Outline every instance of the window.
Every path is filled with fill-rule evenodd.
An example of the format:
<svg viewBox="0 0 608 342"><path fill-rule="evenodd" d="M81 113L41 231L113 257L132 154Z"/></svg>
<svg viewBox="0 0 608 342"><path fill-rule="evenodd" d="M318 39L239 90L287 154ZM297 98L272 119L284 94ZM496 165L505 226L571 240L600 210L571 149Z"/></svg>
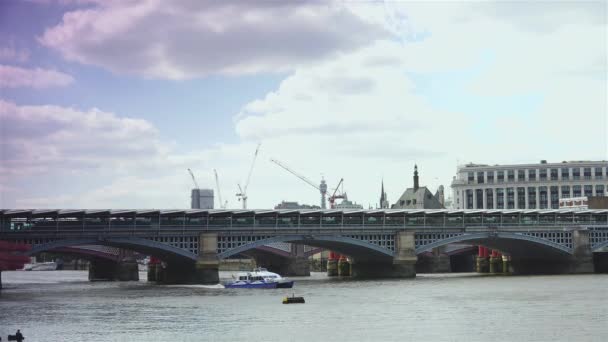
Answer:
<svg viewBox="0 0 608 342"><path fill-rule="evenodd" d="M474 172L468 172L468 182L469 184L474 183Z"/></svg>
<svg viewBox="0 0 608 342"><path fill-rule="evenodd" d="M483 190L481 189L477 189L476 192L476 204L478 209L482 209L483 207Z"/></svg>
<svg viewBox="0 0 608 342"><path fill-rule="evenodd" d="M536 209L536 188L534 187L528 187L528 208L531 209Z"/></svg>
<svg viewBox="0 0 608 342"><path fill-rule="evenodd" d="M569 169L567 168L562 168L561 171L562 180L569 180L570 176L569 178Z"/></svg>
<svg viewBox="0 0 608 342"><path fill-rule="evenodd" d="M514 170L508 170L508 180L509 182L513 182L514 180Z"/></svg>
<svg viewBox="0 0 608 342"><path fill-rule="evenodd" d="M484 182L484 172L477 172L477 183L479 184L483 184Z"/></svg>
<svg viewBox="0 0 608 342"><path fill-rule="evenodd" d="M528 170L528 177L529 181L536 181L536 170Z"/></svg>
<svg viewBox="0 0 608 342"><path fill-rule="evenodd" d="M602 169L601 167L596 167L595 170L595 179L601 179L603 178L603 174Z"/></svg>
<svg viewBox="0 0 608 342"><path fill-rule="evenodd" d="M503 183L504 181L504 171L497 171L497 182L499 183Z"/></svg>
<svg viewBox="0 0 608 342"><path fill-rule="evenodd" d="M581 186L579 185L575 185L572 187L573 191L573 197L580 197L581 195Z"/></svg>
<svg viewBox="0 0 608 342"><path fill-rule="evenodd" d="M591 168L584 168L584 179L586 180L590 180L591 178Z"/></svg>
<svg viewBox="0 0 608 342"><path fill-rule="evenodd" d="M559 197L558 186L551 186L550 189L550 194L551 208L554 209L558 209L559 207Z"/></svg>
<svg viewBox="0 0 608 342"><path fill-rule="evenodd" d="M604 196L604 185L596 185L596 196Z"/></svg>
<svg viewBox="0 0 608 342"><path fill-rule="evenodd" d="M539 177L541 181L546 181L547 179L547 170L545 169L540 169L539 172Z"/></svg>
<svg viewBox="0 0 608 342"><path fill-rule="evenodd" d="M518 187L517 190L518 205L518 209L525 209L525 200L526 202L525 193L525 188L523 187Z"/></svg>
<svg viewBox="0 0 608 342"><path fill-rule="evenodd" d="M494 183L494 171L490 171L488 172L487 173L487 183Z"/></svg>
<svg viewBox="0 0 608 342"><path fill-rule="evenodd" d="M561 198L570 198L570 186L563 186L561 187L561 191L562 193Z"/></svg>
<svg viewBox="0 0 608 342"><path fill-rule="evenodd" d="M580 178L580 168L573 168L572 171L572 178L575 180L579 180Z"/></svg>
<svg viewBox="0 0 608 342"><path fill-rule="evenodd" d="M550 172L550 178L553 182L554 181L558 180L558 169L551 169Z"/></svg>
<svg viewBox="0 0 608 342"><path fill-rule="evenodd" d="M466 190L466 196L465 209L472 209L473 207L473 190Z"/></svg>
<svg viewBox="0 0 608 342"><path fill-rule="evenodd" d="M590 197L591 195L592 197L593 186L591 185L585 185L584 188L584 196Z"/></svg>
<svg viewBox="0 0 608 342"><path fill-rule="evenodd" d="M514 188L507 188L507 208L510 209L514 209Z"/></svg>
<svg viewBox="0 0 608 342"><path fill-rule="evenodd" d="M494 209L493 200L493 190L491 189L487 189L485 190L486 194L486 204L485 208L490 209Z"/></svg>
<svg viewBox="0 0 608 342"><path fill-rule="evenodd" d="M518 170L518 181L521 182L525 181L525 171L523 170Z"/></svg>
<svg viewBox="0 0 608 342"><path fill-rule="evenodd" d="M496 189L497 203L497 208L495 209L504 209L505 204L504 201L504 189L500 188L498 189Z"/></svg>
<svg viewBox="0 0 608 342"><path fill-rule="evenodd" d="M539 208L542 209L547 209L548 203L548 199L547 188L546 186L542 186L540 187L539 188Z"/></svg>

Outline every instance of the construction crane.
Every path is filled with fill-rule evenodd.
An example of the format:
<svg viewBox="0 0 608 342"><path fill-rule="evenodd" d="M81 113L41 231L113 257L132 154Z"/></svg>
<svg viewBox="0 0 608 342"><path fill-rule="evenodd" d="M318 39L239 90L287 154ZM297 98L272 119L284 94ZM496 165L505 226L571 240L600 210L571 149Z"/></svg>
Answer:
<svg viewBox="0 0 608 342"><path fill-rule="evenodd" d="M243 209L247 209L247 198L248 200L247 190L250 180L254 166L259 150L261 144L258 144L256 148L254 156L248 175L246 182L242 188L240 184L237 184L240 192L236 194L238 200L243 202Z"/></svg>
<svg viewBox="0 0 608 342"><path fill-rule="evenodd" d="M314 183L305 177L292 170L288 167L277 160L271 158L270 161L276 164L292 174L299 178L319 191L321 195L321 208L326 210L326 201L327 185L323 177L319 185L314 184Z"/></svg>
<svg viewBox="0 0 608 342"><path fill-rule="evenodd" d="M199 186L191 169L189 168L187 169L195 185L195 188L198 189L199 189Z"/></svg>
<svg viewBox="0 0 608 342"><path fill-rule="evenodd" d="M330 208L333 209L335 208L335 200L339 198L343 199L346 198L346 194L342 191L341 190L341 194L336 195L336 193L342 184L343 182L343 178L341 178L333 193L328 199L330 204Z"/></svg>
<svg viewBox="0 0 608 342"><path fill-rule="evenodd" d="M222 209L226 209L227 205L227 201L223 202L222 199L220 189L219 180L218 175L216 169L213 169L215 177L216 185L218 196L220 207Z"/></svg>

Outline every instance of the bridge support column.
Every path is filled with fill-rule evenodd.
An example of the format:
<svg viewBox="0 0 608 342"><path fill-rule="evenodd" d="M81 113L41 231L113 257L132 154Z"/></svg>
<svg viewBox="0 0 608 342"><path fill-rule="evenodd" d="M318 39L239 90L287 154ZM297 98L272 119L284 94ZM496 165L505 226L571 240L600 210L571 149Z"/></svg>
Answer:
<svg viewBox="0 0 608 342"><path fill-rule="evenodd" d="M416 264L416 273L447 273L451 272L450 258L447 254L443 253L443 248L440 248L433 250L432 254L424 254L418 256L418 260Z"/></svg>
<svg viewBox="0 0 608 342"><path fill-rule="evenodd" d="M338 276L338 260L335 252L331 251L330 250L329 255L327 262L327 276L329 277Z"/></svg>
<svg viewBox="0 0 608 342"><path fill-rule="evenodd" d="M478 255L476 261L476 272L479 273L485 273L489 272L489 267L488 250L487 248L482 246L478 246L479 250Z"/></svg>
<svg viewBox="0 0 608 342"><path fill-rule="evenodd" d="M585 229L580 229L572 232L573 247L574 251L568 273L594 273L593 256L591 248L590 231Z"/></svg>
<svg viewBox="0 0 608 342"><path fill-rule="evenodd" d="M139 281L138 263L133 259L128 258L118 262L110 260L100 259L94 259L89 264L89 272L88 277L90 281L100 280L113 281L115 280L120 281Z"/></svg>
<svg viewBox="0 0 608 342"><path fill-rule="evenodd" d="M502 260L501 256L499 252L495 250L492 250L491 256L489 262L489 273L494 274L501 273L502 265Z"/></svg>
<svg viewBox="0 0 608 342"><path fill-rule="evenodd" d="M217 256L217 233L202 233L199 237L199 256L195 266L194 282L197 284L219 284L219 260Z"/></svg>
<svg viewBox="0 0 608 342"><path fill-rule="evenodd" d="M347 276L351 276L351 263L350 263L345 255L341 255L338 261L337 267L338 269L338 276L344 277Z"/></svg>
<svg viewBox="0 0 608 342"><path fill-rule="evenodd" d="M147 281L149 282L153 282L158 281L157 276L157 268L160 267L160 260L155 257L151 256L147 266Z"/></svg>
<svg viewBox="0 0 608 342"><path fill-rule="evenodd" d="M413 231L406 231L404 232L397 232L395 235L395 253L392 262L388 261L374 260L362 260L354 258L351 265L352 277L357 278L416 278L416 268L417 257L415 253L415 236Z"/></svg>

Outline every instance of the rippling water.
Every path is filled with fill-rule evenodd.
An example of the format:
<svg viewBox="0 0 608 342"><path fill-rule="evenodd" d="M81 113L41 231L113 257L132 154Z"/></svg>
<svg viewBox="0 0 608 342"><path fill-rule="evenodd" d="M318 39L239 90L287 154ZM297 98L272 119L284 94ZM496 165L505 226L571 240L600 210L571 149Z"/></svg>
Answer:
<svg viewBox="0 0 608 342"><path fill-rule="evenodd" d="M224 289L201 286L157 286L144 282L88 282L86 271L17 272L2 273L5 288L0 297L0 336L4 339L19 328L24 334L27 342L50 341L319 341L608 341L608 275L544 276L495 277L451 274L443 275L421 275L412 280L357 281L329 279L320 273L308 278L296 278L296 288L269 290ZM306 305L281 305L282 297L293 292L306 298Z"/></svg>

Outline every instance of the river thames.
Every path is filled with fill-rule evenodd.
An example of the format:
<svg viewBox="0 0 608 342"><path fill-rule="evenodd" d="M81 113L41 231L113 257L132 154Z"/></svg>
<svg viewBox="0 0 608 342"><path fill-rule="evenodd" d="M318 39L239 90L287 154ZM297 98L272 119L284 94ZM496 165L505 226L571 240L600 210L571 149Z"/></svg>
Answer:
<svg viewBox="0 0 608 342"><path fill-rule="evenodd" d="M15 271L2 273L4 285L0 299L0 336L4 339L18 329L24 333L27 342L80 341L375 341L608 341L608 275L536 276L480 276L469 274L419 275L416 279L360 281L329 279L322 273L315 273L309 278L297 278L294 289L257 290L227 289L203 286L158 286L144 282L87 282L87 271L61 271L33 272ZM292 293L305 297L306 304L282 305L281 298ZM221 277L229 277L231 272L222 272ZM145 279L145 273L140 273L140 279Z"/></svg>

